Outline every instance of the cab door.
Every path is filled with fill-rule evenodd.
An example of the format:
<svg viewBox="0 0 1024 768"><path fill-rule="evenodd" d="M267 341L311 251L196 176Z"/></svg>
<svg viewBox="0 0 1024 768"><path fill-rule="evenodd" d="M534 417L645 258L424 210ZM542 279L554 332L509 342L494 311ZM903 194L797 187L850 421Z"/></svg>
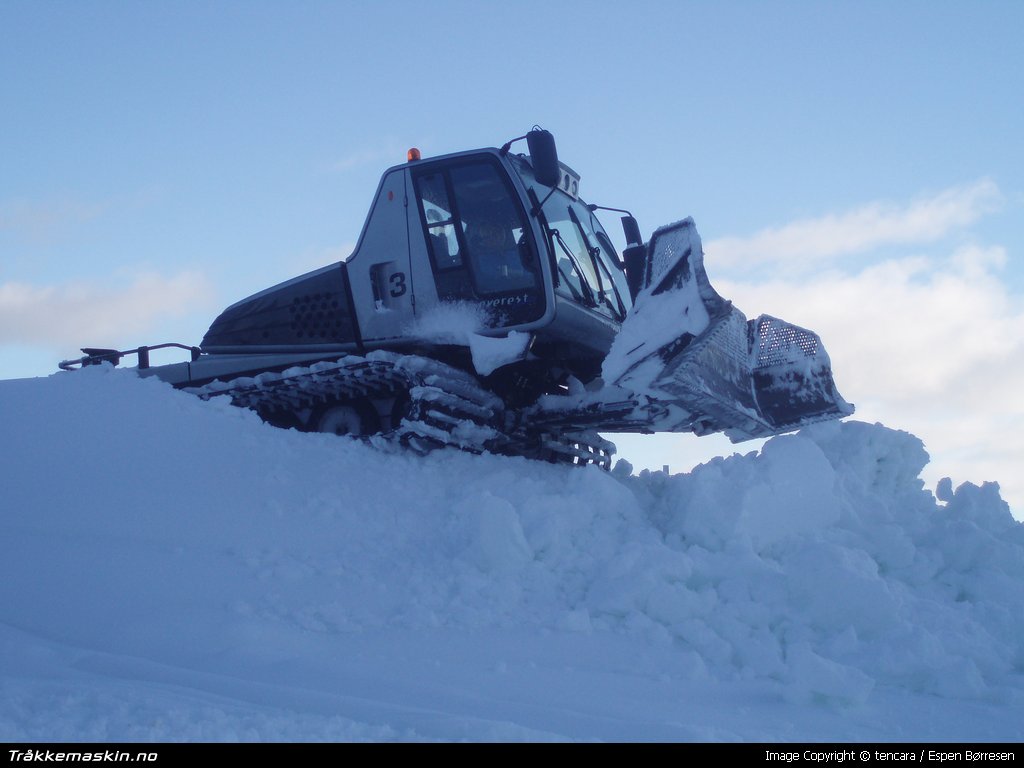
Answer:
<svg viewBox="0 0 1024 768"><path fill-rule="evenodd" d="M412 181L419 210L419 227L428 252L438 302L469 303L479 307L489 329L509 328L535 322L545 315L546 303L543 267L525 209L500 162L488 154L424 166L413 171Z"/></svg>

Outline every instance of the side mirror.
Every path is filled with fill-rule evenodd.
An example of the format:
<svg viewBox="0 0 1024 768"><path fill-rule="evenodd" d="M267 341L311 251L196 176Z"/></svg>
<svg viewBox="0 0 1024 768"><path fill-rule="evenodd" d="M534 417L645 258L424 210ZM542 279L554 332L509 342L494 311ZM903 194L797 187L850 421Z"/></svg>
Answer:
<svg viewBox="0 0 1024 768"><path fill-rule="evenodd" d="M562 179L554 137L550 132L542 129L534 129L527 134L528 150L536 179L542 186L557 187Z"/></svg>
<svg viewBox="0 0 1024 768"><path fill-rule="evenodd" d="M627 245L638 245L643 243L642 237L638 223L632 215L630 214L621 218L622 226Z"/></svg>

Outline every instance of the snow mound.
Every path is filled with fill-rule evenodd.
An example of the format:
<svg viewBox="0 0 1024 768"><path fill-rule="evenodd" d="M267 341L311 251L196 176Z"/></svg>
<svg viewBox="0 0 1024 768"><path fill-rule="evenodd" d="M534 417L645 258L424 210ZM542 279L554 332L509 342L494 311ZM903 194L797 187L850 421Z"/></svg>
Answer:
<svg viewBox="0 0 1024 768"><path fill-rule="evenodd" d="M1013 519L994 484L959 486L942 505L918 478L928 456L915 436L862 422L829 423L770 440L759 454L718 459L682 475L606 473L448 450L422 457L380 452L351 439L275 430L245 411L192 397L126 371L98 367L41 379L0 382L4 485L0 569L0 739L194 740L825 739L1023 738L1019 715L1024 694L1024 526Z"/></svg>
<svg viewBox="0 0 1024 768"><path fill-rule="evenodd" d="M1024 527L1012 517L995 484L959 486L948 505L940 507L918 478L928 458L918 438L877 425L833 422L768 441L760 455L713 461L686 475L647 477L632 481L669 546L687 554L699 576L687 589L702 596L699 611L688 611L670 626L676 637L706 656L717 655L719 672L730 669L739 675L771 675L818 696L861 701L875 682L941 696L972 697L999 696L1000 681L1021 681L1024 622Z"/></svg>

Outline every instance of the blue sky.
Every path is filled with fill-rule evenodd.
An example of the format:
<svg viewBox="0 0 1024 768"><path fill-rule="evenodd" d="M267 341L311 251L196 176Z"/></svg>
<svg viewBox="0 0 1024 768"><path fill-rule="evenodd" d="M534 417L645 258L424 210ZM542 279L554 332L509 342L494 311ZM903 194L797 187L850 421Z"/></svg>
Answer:
<svg viewBox="0 0 1024 768"><path fill-rule="evenodd" d="M645 231L692 214L703 237L712 281L751 317L765 310L823 333L841 389L862 417L921 435L934 459L931 472L960 480L999 480L1018 514L1024 509L1024 485L1009 476L1024 448L1024 409L1017 394L1024 379L1024 228L1024 103L1022 99L1024 2L533 3L447 2L214 2L86 3L5 1L0 12L0 378L46 375L81 345L126 346L172 340L195 344L220 308L256 290L347 255L357 238L379 175L415 144L427 155L501 143L537 123L555 133L562 158L580 172L586 200L633 210ZM732 447L678 436L623 442L621 452L640 466L683 466Z"/></svg>

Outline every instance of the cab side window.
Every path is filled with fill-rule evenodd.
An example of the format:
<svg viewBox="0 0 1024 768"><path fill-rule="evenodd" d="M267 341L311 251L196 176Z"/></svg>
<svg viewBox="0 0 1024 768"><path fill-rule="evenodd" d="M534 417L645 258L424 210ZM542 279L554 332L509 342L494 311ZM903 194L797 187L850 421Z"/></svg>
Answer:
<svg viewBox="0 0 1024 768"><path fill-rule="evenodd" d="M417 182L423 215L427 226L428 242L437 270L455 269L462 266L462 256L446 185L444 177L440 172L419 177Z"/></svg>

